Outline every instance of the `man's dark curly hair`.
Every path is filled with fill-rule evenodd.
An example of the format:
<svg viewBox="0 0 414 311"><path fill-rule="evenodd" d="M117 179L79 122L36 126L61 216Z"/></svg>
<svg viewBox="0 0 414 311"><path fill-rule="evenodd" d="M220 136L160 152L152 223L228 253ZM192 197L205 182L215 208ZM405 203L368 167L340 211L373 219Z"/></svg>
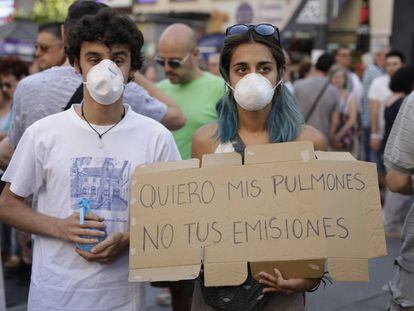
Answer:
<svg viewBox="0 0 414 311"><path fill-rule="evenodd" d="M142 67L143 58L141 52L144 41L143 35L131 19L124 15L116 13L112 8L105 8L95 15L87 15L78 21L74 26L70 28L67 39L66 53L72 66L74 65L75 59L80 60L80 50L83 42L99 42L108 47L118 44L129 46L131 54L131 69L138 70Z"/></svg>

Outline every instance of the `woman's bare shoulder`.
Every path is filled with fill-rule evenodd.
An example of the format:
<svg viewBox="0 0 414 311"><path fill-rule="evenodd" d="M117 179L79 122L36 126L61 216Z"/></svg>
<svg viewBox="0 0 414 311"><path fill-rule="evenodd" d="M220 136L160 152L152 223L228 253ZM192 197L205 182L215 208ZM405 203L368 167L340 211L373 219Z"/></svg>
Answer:
<svg viewBox="0 0 414 311"><path fill-rule="evenodd" d="M201 127L194 133L192 140L192 156L201 159L203 154L209 154L214 153L219 143L216 138L217 124L214 122Z"/></svg>
<svg viewBox="0 0 414 311"><path fill-rule="evenodd" d="M297 141L310 141L314 144L314 149L317 150L325 151L327 150L326 141L324 136L320 131L313 127L309 125L303 125L301 129L300 133L296 140Z"/></svg>

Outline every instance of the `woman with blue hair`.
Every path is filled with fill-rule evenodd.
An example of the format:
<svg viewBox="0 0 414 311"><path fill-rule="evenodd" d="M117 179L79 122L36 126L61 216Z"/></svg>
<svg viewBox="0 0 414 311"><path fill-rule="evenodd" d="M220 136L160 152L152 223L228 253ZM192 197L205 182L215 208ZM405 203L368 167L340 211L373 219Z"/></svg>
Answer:
<svg viewBox="0 0 414 311"><path fill-rule="evenodd" d="M315 149L322 150L326 149L323 135L312 127L305 125L293 96L283 85L282 77L285 67L285 58L281 47L278 28L268 24L248 25L238 24L227 28L226 37L220 59L220 71L228 87L226 94L217 105L218 119L216 123L207 125L199 129L193 137L192 153L194 157L201 159L204 154L231 152L243 153L246 146L261 144L308 140L313 142ZM202 311L223 310L304 310L304 292L315 288L320 284L320 279L285 279L276 268L273 275L264 272L260 273L260 282L255 281L250 273L245 283L239 286L221 287L204 287L202 280L197 280L194 292L192 310Z"/></svg>

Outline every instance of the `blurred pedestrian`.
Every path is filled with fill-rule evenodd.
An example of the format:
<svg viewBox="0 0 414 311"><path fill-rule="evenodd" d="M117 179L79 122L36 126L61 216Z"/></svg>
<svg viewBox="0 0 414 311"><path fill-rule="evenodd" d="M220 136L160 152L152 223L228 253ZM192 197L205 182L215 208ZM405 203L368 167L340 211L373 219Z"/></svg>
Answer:
<svg viewBox="0 0 414 311"><path fill-rule="evenodd" d="M50 23L41 24L39 27L36 45L35 46L35 59L40 71L50 68L54 66L60 66L65 62L66 58L62 37L62 24L58 22L48 22Z"/></svg>
<svg viewBox="0 0 414 311"><path fill-rule="evenodd" d="M307 78L294 81L294 94L297 100L301 112L304 117L305 123L314 127L323 133L326 141L328 141L333 113L339 110L340 96L338 91L331 83L328 74L333 65L334 61L333 57L329 54L325 53L318 58L314 68Z"/></svg>
<svg viewBox="0 0 414 311"><path fill-rule="evenodd" d="M223 79L206 71L202 71L199 67L199 58L200 52L197 46L197 40L194 32L189 26L182 24L173 24L166 29L162 34L159 40L158 47L158 56L154 59L163 69L167 78L158 84L161 90L174 99L186 116L186 123L184 127L178 130L173 132L173 135L181 154L182 159L189 159L191 156L191 139L195 131L200 127L216 119L217 116L215 107L217 102L224 94L224 84ZM190 310L193 290L193 280L188 281L170 282L160 282L155 286L169 287L172 295L172 305L174 311L183 311Z"/></svg>
<svg viewBox="0 0 414 311"><path fill-rule="evenodd" d="M309 61L304 61L299 64L298 73L298 79L303 79L308 77L311 71L312 67L312 63Z"/></svg>
<svg viewBox="0 0 414 311"><path fill-rule="evenodd" d="M335 52L335 68L342 68L348 70L348 91L354 95L357 103L359 107L362 98L363 92L363 86L357 74L351 71L352 59L352 51L348 46L342 45Z"/></svg>
<svg viewBox="0 0 414 311"><path fill-rule="evenodd" d="M221 77L220 70L219 72L219 67L220 53L213 53L209 55L207 61L208 71L213 74L217 76Z"/></svg>
<svg viewBox="0 0 414 311"><path fill-rule="evenodd" d="M18 82L29 74L28 65L17 57L5 57L0 63L0 78L1 92L3 99L0 109L0 140L3 140L7 135L10 128L12 117L11 102L13 99ZM4 264L6 275L10 272L22 272L27 269L26 265L31 265L31 252L30 243L31 239L29 235L19 231L4 224L2 232L4 236L3 241L4 252L8 253L8 257ZM4 183L2 183L0 189L2 190ZM0 171L2 176L3 171Z"/></svg>
<svg viewBox="0 0 414 311"><path fill-rule="evenodd" d="M384 133L384 110L388 101L392 94L391 90L389 88L390 80L397 70L403 66L405 61L405 57L403 53L397 50L391 50L386 54L385 65L385 69L387 74L376 78L373 80L368 92L368 97L370 104L370 160L377 164L377 168L379 176L380 184L382 187L384 184L385 172L382 158L384 153L381 149L381 143Z"/></svg>
<svg viewBox="0 0 414 311"><path fill-rule="evenodd" d="M385 74L385 56L389 49L383 47L374 51L374 63L370 65L365 69L362 80L363 82L363 94L361 104L361 119L362 133L363 155L363 159L366 161L370 161L370 131L371 133L370 124L370 109L368 96L368 92L372 82L374 79Z"/></svg>
<svg viewBox="0 0 414 311"><path fill-rule="evenodd" d="M406 97L411 93L414 88L414 67L402 67L395 72L391 79L389 87L392 92L391 96L387 102L384 111L385 126L384 127L384 134L381 148L384 149L395 120L402 104ZM386 235L390 237L400 237L403 224L413 200L412 196L408 196L392 192L386 187L384 204L383 209L384 227Z"/></svg>
<svg viewBox="0 0 414 311"><path fill-rule="evenodd" d="M331 78L331 83L338 89L340 96L339 110L333 113L330 134L330 146L335 150L352 152L354 147L358 144L358 134L357 130L358 124L357 125L358 117L358 107L355 96L354 94L349 92L347 87L348 79L347 69L340 68L335 70L330 74Z"/></svg>
<svg viewBox="0 0 414 311"><path fill-rule="evenodd" d="M14 98L14 95L18 82L24 78L29 75L28 66L25 62L16 57L5 57L1 62L0 80L2 88L8 98L11 100Z"/></svg>
<svg viewBox="0 0 414 311"><path fill-rule="evenodd" d="M142 71L141 71L145 78L153 83L157 82L157 74L155 66L151 63L146 65L145 65Z"/></svg>

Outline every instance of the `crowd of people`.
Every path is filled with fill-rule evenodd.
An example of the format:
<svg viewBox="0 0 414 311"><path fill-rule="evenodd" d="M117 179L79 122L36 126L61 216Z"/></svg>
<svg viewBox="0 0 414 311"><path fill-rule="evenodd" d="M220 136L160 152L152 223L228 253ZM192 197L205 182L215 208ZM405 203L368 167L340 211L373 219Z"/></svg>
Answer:
<svg viewBox="0 0 414 311"><path fill-rule="evenodd" d="M396 277L385 286L391 297L388 309L392 311L414 306L414 213L410 208L413 201L414 144L411 139L414 128L413 104L414 68L406 65L405 55L396 49L382 47L372 52L373 64L367 64L361 77L352 70L352 50L345 46L319 56L315 64L304 62L294 69L287 51L283 49L278 28L269 24L246 25L239 24L228 27L221 53L213 54L202 65L195 31L185 24L172 24L160 35L156 57L146 64L141 51L145 39L130 18L94 1L76 1L70 6L64 23L48 23L40 26L36 46L35 61L30 65L15 57L6 57L0 61L0 166L2 170L2 194L0 198L1 241L3 265L6 275L31 269L28 310L146 310L143 284L128 283L129 213L129 180L134 168L141 164L195 158L202 160L204 154L231 152L243 153L246 146L294 141L312 141L315 150L348 151L358 159L377 163L386 235L393 238L402 236L403 242ZM316 290L323 279L285 279L276 268L273 275L262 271L259 282L250 274L241 286L209 288L203 285L202 275L194 281L156 282L151 285L163 288L159 296L159 303L171 303L174 310L304 310L306 293ZM116 173L126 179L115 188L107 177ZM166 78L158 81L159 70Z"/></svg>

